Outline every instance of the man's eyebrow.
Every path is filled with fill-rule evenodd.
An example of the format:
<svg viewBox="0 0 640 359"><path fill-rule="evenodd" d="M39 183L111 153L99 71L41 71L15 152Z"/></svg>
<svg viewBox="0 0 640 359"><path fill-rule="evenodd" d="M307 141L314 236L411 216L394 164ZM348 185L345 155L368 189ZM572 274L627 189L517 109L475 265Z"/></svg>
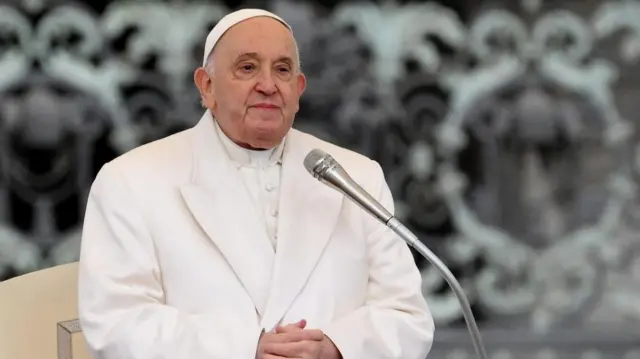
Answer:
<svg viewBox="0 0 640 359"><path fill-rule="evenodd" d="M276 62L283 62L291 66L295 63L294 62L292 58L287 56L282 56L281 58L280 56Z"/></svg>
<svg viewBox="0 0 640 359"><path fill-rule="evenodd" d="M246 53L242 53L236 57L236 61L238 61L249 58L258 59L260 58L259 54L255 52L244 52Z"/></svg>
<svg viewBox="0 0 640 359"><path fill-rule="evenodd" d="M238 62L249 58L259 60L261 57L258 53L254 52L246 52L242 53L236 57L236 62ZM282 62L287 64L291 66L293 66L294 62L292 58L288 56L282 56L278 58L276 62Z"/></svg>

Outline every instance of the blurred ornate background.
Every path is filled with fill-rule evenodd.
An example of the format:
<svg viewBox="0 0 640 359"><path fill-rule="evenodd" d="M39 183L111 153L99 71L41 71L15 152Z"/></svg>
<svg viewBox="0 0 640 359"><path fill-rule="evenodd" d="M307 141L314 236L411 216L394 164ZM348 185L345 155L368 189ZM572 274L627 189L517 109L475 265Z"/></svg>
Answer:
<svg viewBox="0 0 640 359"><path fill-rule="evenodd" d="M640 359L640 204L636 197L640 166L640 142L635 130L640 109L640 1L577 0L444 0L437 2L383 1L125 1L0 0L0 280L54 265L77 260L86 194L101 164L134 147L194 125L203 113L191 75L200 62L204 36L226 12L243 7L262 7L280 14L294 27L309 85L295 126L370 156L382 164L396 199L398 215L454 270L472 301L492 359ZM416 256L423 271L424 291L437 321L436 344L430 357L448 359L474 358L458 303L438 273Z"/></svg>

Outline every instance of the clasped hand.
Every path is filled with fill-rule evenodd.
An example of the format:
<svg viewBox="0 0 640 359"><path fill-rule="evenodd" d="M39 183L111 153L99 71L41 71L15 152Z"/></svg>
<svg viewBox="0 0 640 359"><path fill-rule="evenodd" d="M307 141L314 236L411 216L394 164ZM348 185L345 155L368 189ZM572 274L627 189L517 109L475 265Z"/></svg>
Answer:
<svg viewBox="0 0 640 359"><path fill-rule="evenodd" d="M306 325L306 321L302 320L296 323L283 326L277 326L273 331L262 334L259 341L256 359L277 359L288 358L311 359L341 359L339 352L333 343L321 330L315 329L305 329Z"/></svg>

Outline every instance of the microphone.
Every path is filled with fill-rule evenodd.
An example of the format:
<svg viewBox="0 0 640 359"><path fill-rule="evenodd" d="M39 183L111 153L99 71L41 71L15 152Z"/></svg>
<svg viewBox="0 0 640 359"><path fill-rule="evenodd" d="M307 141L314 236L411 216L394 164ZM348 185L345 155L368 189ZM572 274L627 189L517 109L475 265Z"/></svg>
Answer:
<svg viewBox="0 0 640 359"><path fill-rule="evenodd" d="M455 277L444 263L420 241L417 237L374 198L352 179L339 163L330 155L319 149L313 149L308 153L303 162L305 168L313 177L328 186L340 192L367 212L391 229L439 270L455 294L462 308L463 316L470 334L476 355L480 359L488 359L480 333L468 300L461 286Z"/></svg>

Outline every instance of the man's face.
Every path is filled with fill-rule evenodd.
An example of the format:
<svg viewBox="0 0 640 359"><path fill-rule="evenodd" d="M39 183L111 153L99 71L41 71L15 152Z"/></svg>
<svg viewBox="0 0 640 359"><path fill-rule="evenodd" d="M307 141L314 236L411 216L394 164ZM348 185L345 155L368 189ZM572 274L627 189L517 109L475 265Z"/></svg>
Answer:
<svg viewBox="0 0 640 359"><path fill-rule="evenodd" d="M241 146L249 148L271 148L279 144L292 126L295 115L299 109L299 99L306 86L306 79L297 69L295 42L292 35L286 27L275 19L264 17L256 17L244 21L230 28L217 43L213 56L213 74L207 74L201 68L196 73L195 78L205 104L213 113L224 133Z"/></svg>

